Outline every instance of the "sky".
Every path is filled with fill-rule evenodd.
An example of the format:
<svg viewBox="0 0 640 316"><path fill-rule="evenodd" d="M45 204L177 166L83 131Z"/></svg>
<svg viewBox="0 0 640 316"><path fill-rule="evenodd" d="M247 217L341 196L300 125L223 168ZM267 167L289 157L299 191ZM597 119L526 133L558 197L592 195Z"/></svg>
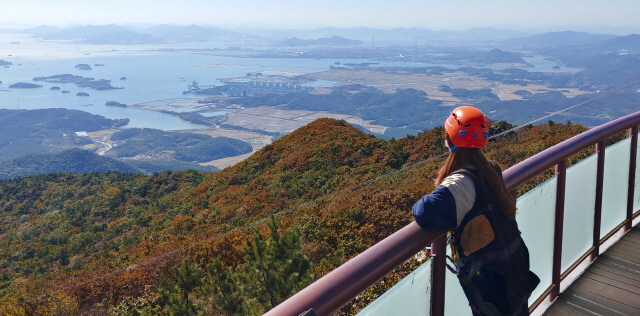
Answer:
<svg viewBox="0 0 640 316"><path fill-rule="evenodd" d="M581 27L619 26L640 28L640 1L636 0L428 0L296 0L128 0L0 0L0 27L12 27L46 25L62 27L77 24L103 25L107 24L150 25L165 24L186 25L195 24L231 28L240 27L289 28L344 27L356 27L360 26L381 28L412 27L440 30L461 30L478 27L487 27L521 29L546 29L551 30L569 25Z"/></svg>

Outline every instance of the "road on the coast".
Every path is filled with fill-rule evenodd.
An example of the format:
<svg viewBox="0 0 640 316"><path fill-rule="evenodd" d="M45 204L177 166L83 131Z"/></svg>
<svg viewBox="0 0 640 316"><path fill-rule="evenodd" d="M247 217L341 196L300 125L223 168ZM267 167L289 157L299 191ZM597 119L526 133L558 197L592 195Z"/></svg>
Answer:
<svg viewBox="0 0 640 316"><path fill-rule="evenodd" d="M97 154L102 156L103 155L113 147L110 143L106 142L107 138L108 137L104 136L101 141L94 140L94 142L99 144L103 146L103 148L99 149L97 152Z"/></svg>

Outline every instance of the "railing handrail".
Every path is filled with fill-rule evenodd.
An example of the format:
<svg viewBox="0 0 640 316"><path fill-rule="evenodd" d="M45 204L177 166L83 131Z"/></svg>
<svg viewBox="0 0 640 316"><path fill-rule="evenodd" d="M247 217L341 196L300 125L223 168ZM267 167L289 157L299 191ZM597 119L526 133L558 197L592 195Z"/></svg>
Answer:
<svg viewBox="0 0 640 316"><path fill-rule="evenodd" d="M589 130L555 145L513 166L503 172L503 177L508 190L513 190L531 178L554 166L563 160L605 139L634 126L640 124L640 112L636 112L620 118L619 118Z"/></svg>
<svg viewBox="0 0 640 316"><path fill-rule="evenodd" d="M428 245L438 237L444 234L444 232L426 232L413 222L371 247L297 293L265 314L264 316L287 315L298 316L303 312L313 308L318 315L331 315L349 301Z"/></svg>
<svg viewBox="0 0 640 316"><path fill-rule="evenodd" d="M306 311L313 308L318 315L331 315L360 293L365 290L412 256L444 234L444 232L427 232L422 229L414 221L386 238L297 293L263 315L266 316L297 316ZM519 163L503 172L503 176L508 190L515 190L518 186L547 169L556 165L571 156L611 136L640 124L640 111L604 124L555 145Z"/></svg>

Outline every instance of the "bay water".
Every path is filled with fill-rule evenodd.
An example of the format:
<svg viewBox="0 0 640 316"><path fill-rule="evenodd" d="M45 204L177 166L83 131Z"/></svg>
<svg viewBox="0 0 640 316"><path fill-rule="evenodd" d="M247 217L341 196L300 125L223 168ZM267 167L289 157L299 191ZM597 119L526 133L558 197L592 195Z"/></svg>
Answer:
<svg viewBox="0 0 640 316"><path fill-rule="evenodd" d="M205 126L184 121L170 114L140 109L106 106L106 101L114 101L130 105L158 100L203 97L182 93L190 82L196 81L202 85L222 84L219 79L242 76L252 72L260 72L264 74L294 73L301 74L325 71L335 63L355 63L378 62L376 66L407 67L425 67L438 65L397 61L377 61L365 59L327 58L320 59L308 58L258 58L246 57L247 51L240 50L235 56L224 56L210 55L204 50L202 54L181 52L173 49L219 49L246 44L234 42L217 42L139 45L98 45L80 44L68 41L43 41L20 34L0 34L0 58L14 63L7 67L0 66L0 108L15 109L63 108L80 110L114 119L129 118L131 122L125 127L141 127L168 130L201 129ZM33 77L53 76L59 74L70 74L99 79L111 79L111 85L122 89L100 91L88 88L81 88L72 83L63 84L39 82L44 87L32 89L10 89L9 85L20 82L33 83ZM533 56L526 61L542 66L524 68L530 71L552 71L553 62L546 61L540 56ZM309 85L314 86L333 86L336 82L318 81ZM93 70L81 70L74 67L78 64L89 64ZM464 65L439 65L444 67L456 68ZM75 96L79 92L86 92L89 96ZM61 90L49 90L53 86L59 86ZM183 111L187 109L172 108L173 111ZM64 94L60 91L67 90L71 93Z"/></svg>

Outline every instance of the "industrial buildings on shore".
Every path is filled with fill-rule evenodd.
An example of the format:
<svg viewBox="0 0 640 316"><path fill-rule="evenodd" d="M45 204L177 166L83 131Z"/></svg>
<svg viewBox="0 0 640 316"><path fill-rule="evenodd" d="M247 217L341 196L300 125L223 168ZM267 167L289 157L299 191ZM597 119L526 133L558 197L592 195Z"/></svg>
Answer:
<svg viewBox="0 0 640 316"><path fill-rule="evenodd" d="M188 85L188 90L183 92L183 95L187 93L209 95L223 95L231 97L238 97L249 96L259 94L279 94L302 93L311 93L315 88L301 85L302 84L291 83L287 78L279 77L266 77L268 78L252 79L238 78L225 81L224 85L216 86L201 86L195 81Z"/></svg>

